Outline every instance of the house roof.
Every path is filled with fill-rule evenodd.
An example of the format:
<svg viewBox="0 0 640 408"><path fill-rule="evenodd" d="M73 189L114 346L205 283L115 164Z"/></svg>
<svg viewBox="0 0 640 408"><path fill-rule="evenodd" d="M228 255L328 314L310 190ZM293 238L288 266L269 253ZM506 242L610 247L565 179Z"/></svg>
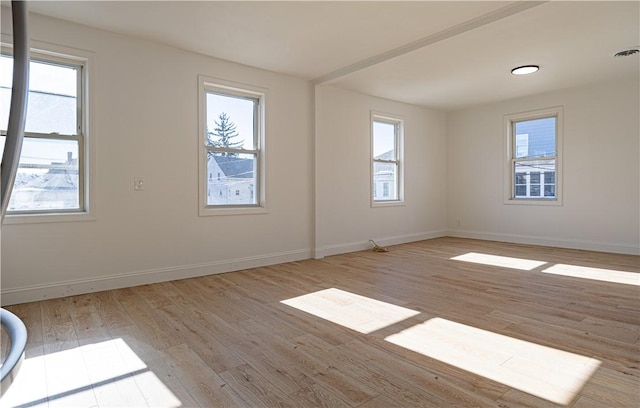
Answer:
<svg viewBox="0 0 640 408"><path fill-rule="evenodd" d="M387 160L391 160L395 159L395 150L392 149L375 157L375 159Z"/></svg>
<svg viewBox="0 0 640 408"><path fill-rule="evenodd" d="M235 156L230 156L214 155L213 158L227 178L254 178L254 160Z"/></svg>
<svg viewBox="0 0 640 408"><path fill-rule="evenodd" d="M22 189L53 190L78 190L78 182L77 171L75 174L68 172L58 172L56 173L47 173L38 177L33 177L29 175L17 175L15 184L17 188Z"/></svg>

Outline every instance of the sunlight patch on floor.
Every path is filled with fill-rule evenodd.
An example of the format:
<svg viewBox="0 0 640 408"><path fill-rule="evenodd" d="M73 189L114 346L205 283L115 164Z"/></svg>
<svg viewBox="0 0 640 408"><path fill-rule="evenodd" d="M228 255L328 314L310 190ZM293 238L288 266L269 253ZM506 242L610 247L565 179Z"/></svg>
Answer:
<svg viewBox="0 0 640 408"><path fill-rule="evenodd" d="M493 255L472 252L451 258L451 260L455 260L486 265L508 268L529 271L539 267L547 263L548 262L517 258Z"/></svg>
<svg viewBox="0 0 640 408"><path fill-rule="evenodd" d="M440 318L434 318L384 338L389 342L429 357L558 404L567 405L573 400L600 365L600 361L592 358L521 340Z"/></svg>
<svg viewBox="0 0 640 408"><path fill-rule="evenodd" d="M95 407L106 406L150 406L176 408L182 405L180 401L155 375L121 338L106 341L25 359L15 381L0 401L0 407L12 407L20 405L58 407L81 406Z"/></svg>
<svg viewBox="0 0 640 408"><path fill-rule="evenodd" d="M573 265L561 264L557 264L541 271L545 273L594 280L631 285L640 286L640 273L596 268Z"/></svg>
<svg viewBox="0 0 640 408"><path fill-rule="evenodd" d="M338 289L332 288L281 301L284 304L364 334L370 333L419 314L419 312Z"/></svg>

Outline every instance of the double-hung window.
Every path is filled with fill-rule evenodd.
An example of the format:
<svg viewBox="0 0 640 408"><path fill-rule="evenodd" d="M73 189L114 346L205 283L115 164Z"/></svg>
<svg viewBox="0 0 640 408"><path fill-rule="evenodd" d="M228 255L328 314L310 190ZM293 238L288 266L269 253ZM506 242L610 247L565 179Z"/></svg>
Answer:
<svg viewBox="0 0 640 408"><path fill-rule="evenodd" d="M505 116L505 122L507 138L507 163L505 169L505 203L521 203L560 204L560 181L562 134L562 109L558 107L531 112L509 115Z"/></svg>
<svg viewBox="0 0 640 408"><path fill-rule="evenodd" d="M371 117L372 157L371 167L372 175L371 181L372 185L372 205L396 204L403 202L403 169L402 156L403 122L401 118L386 114L372 113Z"/></svg>
<svg viewBox="0 0 640 408"><path fill-rule="evenodd" d="M85 96L85 73L86 63L82 60L42 54L32 51L31 56L28 101L24 139L15 182L8 208L8 214L39 214L84 212L87 208L85 162L86 109ZM12 54L3 52L0 59L0 132L3 146L6 137L11 95L13 63Z"/></svg>
<svg viewBox="0 0 640 408"><path fill-rule="evenodd" d="M264 127L263 123L265 92L253 87L240 87L235 84L231 86L226 82L200 77L201 128L200 132L201 138L201 194L201 215L249 213L264 212L265 207L264 192Z"/></svg>

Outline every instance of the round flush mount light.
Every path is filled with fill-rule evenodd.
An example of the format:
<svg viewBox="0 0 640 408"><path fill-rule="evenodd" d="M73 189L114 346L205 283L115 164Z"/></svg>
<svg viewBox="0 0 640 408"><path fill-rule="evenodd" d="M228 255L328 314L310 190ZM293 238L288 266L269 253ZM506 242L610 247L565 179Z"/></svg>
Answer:
<svg viewBox="0 0 640 408"><path fill-rule="evenodd" d="M511 72L514 75L526 75L534 73L538 71L539 70L539 66L535 65L527 65L518 67L512 69Z"/></svg>

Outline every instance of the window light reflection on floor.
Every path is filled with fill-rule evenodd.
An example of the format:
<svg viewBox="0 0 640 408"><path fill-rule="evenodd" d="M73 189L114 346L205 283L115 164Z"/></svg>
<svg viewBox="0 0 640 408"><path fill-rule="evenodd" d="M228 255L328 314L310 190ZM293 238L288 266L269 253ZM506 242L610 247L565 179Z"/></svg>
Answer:
<svg viewBox="0 0 640 408"><path fill-rule="evenodd" d="M471 253L461 255L449 259L486 265L509 268L528 271L535 269L547 263L548 262L517 258L470 252Z"/></svg>
<svg viewBox="0 0 640 408"><path fill-rule="evenodd" d="M632 272L564 264L556 264L543 269L541 272L545 273L600 281L640 286L640 272ZM527 259L517 258L470 252L449 259L454 260L493 266L529 271L533 270L547 264L547 262Z"/></svg>
<svg viewBox="0 0 640 408"><path fill-rule="evenodd" d="M544 346L469 326L441 318L433 318L425 322L389 336L385 340L402 347L533 395L558 404L567 405L572 401L599 366L601 362L592 358Z"/></svg>
<svg viewBox="0 0 640 408"><path fill-rule="evenodd" d="M440 318L432 318L425 322L385 337L386 341L404 348L557 404L568 405L578 394L600 365L599 360L499 334ZM338 289L332 288L281 301L282 303L348 328L367 334L386 327L418 314L419 312Z"/></svg>
<svg viewBox="0 0 640 408"><path fill-rule="evenodd" d="M332 288L281 301L282 303L297 309L359 332L367 334L419 314L419 312L338 289Z"/></svg>
<svg viewBox="0 0 640 408"><path fill-rule="evenodd" d="M573 265L561 264L557 264L541 271L545 273L594 280L631 285L640 286L640 273L636 272L630 272L597 268Z"/></svg>
<svg viewBox="0 0 640 408"><path fill-rule="evenodd" d="M0 401L0 407L30 406L150 406L172 408L180 407L182 403L144 363L122 339L118 338L93 344L76 347L35 357L26 358L13 384Z"/></svg>

